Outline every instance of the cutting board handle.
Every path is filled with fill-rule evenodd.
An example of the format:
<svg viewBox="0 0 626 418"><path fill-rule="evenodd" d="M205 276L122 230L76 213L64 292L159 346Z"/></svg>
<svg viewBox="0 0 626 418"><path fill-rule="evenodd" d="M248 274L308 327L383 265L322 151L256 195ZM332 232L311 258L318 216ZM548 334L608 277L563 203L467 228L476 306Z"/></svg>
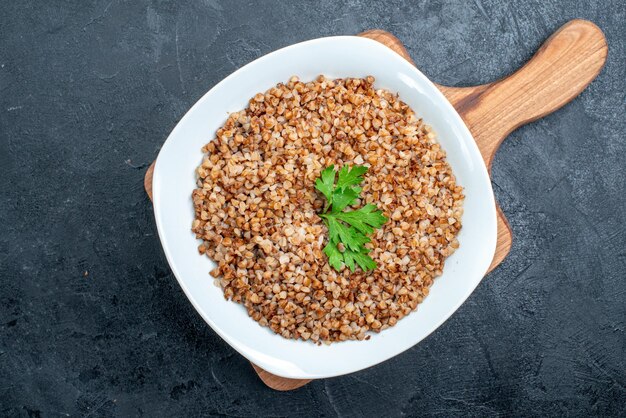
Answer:
<svg viewBox="0 0 626 418"><path fill-rule="evenodd" d="M608 49L605 37L600 29L591 22L583 20L573 20L563 26L543 43L540 49L524 66L514 73L496 82L474 87L460 88L440 86L441 90L452 103L465 121L477 142L489 170L496 151L503 139L520 126L538 119L558 109L579 95L600 72L606 60Z"/></svg>

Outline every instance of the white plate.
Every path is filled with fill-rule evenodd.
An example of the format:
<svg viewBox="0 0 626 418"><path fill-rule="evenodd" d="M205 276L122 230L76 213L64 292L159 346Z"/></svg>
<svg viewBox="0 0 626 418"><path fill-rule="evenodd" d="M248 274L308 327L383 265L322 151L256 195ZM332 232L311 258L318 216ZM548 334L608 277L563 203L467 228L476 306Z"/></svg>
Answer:
<svg viewBox="0 0 626 418"><path fill-rule="evenodd" d="M238 70L215 86L194 105L173 130L159 153L153 177L153 193L156 222L163 249L173 272L190 301L207 323L232 347L252 362L275 375L292 378L324 378L350 373L375 365L400 353L418 343L443 323L469 296L484 276L493 257L496 245L496 214L494 197L486 167L471 134L456 111L437 88L419 71L400 56L380 43L366 38L348 36L322 38L290 46L264 56ZM199 243L190 229L194 217L191 195L195 185L195 169L202 161L201 147L213 138L217 128L225 122L227 113L243 109L253 95L297 75L304 81L313 80L319 73L331 77L362 77L373 75L376 79L375 86L398 93L436 132L459 183L465 188L463 227L459 235L460 247L446 262L442 276L436 279L429 295L417 309L393 327L371 337L369 341L351 341L319 346L306 342L285 339L251 319L241 305L224 300L222 291L214 285L208 272L214 268L214 263L196 250Z"/></svg>

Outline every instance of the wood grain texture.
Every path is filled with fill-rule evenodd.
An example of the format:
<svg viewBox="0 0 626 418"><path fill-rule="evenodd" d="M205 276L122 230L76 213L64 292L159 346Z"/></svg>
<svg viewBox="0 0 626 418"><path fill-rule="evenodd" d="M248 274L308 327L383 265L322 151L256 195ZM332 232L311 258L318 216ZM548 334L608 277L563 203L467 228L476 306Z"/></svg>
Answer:
<svg viewBox="0 0 626 418"><path fill-rule="evenodd" d="M275 390L280 391L288 391L296 389L305 385L311 381L310 379L294 379L286 378L274 375L266 371L255 364L251 363L252 367L258 375L261 380L269 387Z"/></svg>
<svg viewBox="0 0 626 418"><path fill-rule="evenodd" d="M470 87L457 87L437 86L457 110L474 136L489 171L495 154L500 144L507 135L519 126L542 117L558 109L576 97L598 74L604 65L608 52L606 40L601 30L593 23L583 20L573 20L564 25L547 40L529 62L513 74L493 83ZM489 271L493 270L509 253L512 242L512 233L503 213L498 206L498 231L496 252ZM307 384L310 380L285 378L274 375L253 364L254 369L264 383L275 390L284 391L296 389ZM405 47L394 35L381 30L371 30L358 35L375 40L387 46L414 65ZM145 174L144 185L147 194L152 200L152 179L154 167L153 162Z"/></svg>

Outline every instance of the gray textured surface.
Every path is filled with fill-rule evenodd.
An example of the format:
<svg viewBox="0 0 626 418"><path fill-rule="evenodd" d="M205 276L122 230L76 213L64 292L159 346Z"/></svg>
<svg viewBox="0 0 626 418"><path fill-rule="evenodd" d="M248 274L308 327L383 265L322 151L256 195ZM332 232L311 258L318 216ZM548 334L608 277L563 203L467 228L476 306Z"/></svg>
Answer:
<svg viewBox="0 0 626 418"><path fill-rule="evenodd" d="M625 415L626 153L625 83L626 7L624 1L565 1L497 2L488 0L432 2L323 1L313 6L305 2L133 1L108 0L95 2L5 1L0 6L0 367L0 416L190 416L195 415L264 416L578 415ZM142 188L143 176L167 135L190 105L222 78L249 61L287 44L326 35L351 34L370 28L386 28L404 41L418 66L435 81L453 85L484 83L509 73L527 60L546 37L569 19L579 17L594 20L606 33L610 49L608 63L599 77L578 99L553 115L513 132L495 158L493 177L496 194L516 235L512 252L450 320L420 345L377 367L348 376L313 383L294 393L277 393L265 388L245 361L202 322L177 285L160 250L151 208Z"/></svg>

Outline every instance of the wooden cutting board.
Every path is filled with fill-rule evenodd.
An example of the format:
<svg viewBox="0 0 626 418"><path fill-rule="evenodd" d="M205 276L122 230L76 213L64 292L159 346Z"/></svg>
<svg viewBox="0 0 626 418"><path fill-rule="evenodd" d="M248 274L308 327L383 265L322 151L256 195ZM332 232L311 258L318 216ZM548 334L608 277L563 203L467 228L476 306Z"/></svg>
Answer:
<svg viewBox="0 0 626 418"><path fill-rule="evenodd" d="M538 119L558 109L576 97L599 73L605 63L608 51L606 40L601 30L593 23L583 20L572 20L555 32L523 67L511 75L493 83L470 87L457 87L437 86L456 109L472 133L490 173L493 159L500 144L507 135L520 126ZM497 247L489 272L499 265L510 251L512 240L512 233L504 215L498 206L498 228ZM276 390L292 390L307 384L310 380L285 378L274 375L253 364L253 368L266 385ZM382 30L370 30L359 35L382 43L414 64L402 43L394 35ZM147 170L144 183L147 194L152 200L152 185L154 163Z"/></svg>

